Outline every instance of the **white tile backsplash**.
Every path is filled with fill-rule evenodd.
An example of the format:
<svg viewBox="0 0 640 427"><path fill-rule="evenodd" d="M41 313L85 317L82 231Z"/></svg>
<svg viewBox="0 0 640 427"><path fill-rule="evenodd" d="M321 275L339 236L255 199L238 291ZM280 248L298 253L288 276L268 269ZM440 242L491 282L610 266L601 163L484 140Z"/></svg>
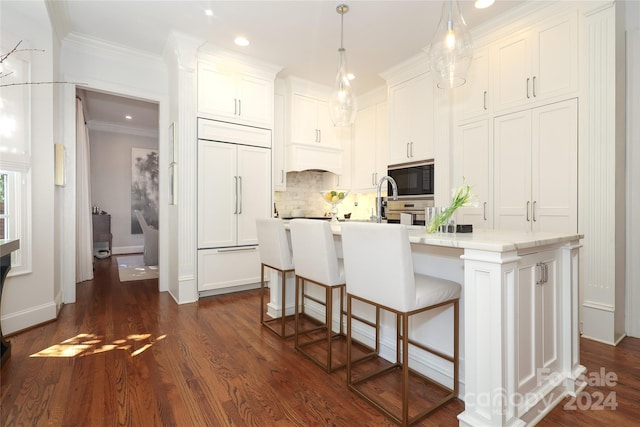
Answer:
<svg viewBox="0 0 640 427"><path fill-rule="evenodd" d="M320 191L332 190L323 186L323 172L315 171L304 171L287 173L287 191L276 191L274 195L274 201L278 210L280 217L289 217L293 209L303 209L306 216L321 216L330 215L331 205L323 200ZM345 213L351 213L351 219L368 219L375 210L375 192L370 193L349 193L343 202L338 205L338 216L341 220Z"/></svg>

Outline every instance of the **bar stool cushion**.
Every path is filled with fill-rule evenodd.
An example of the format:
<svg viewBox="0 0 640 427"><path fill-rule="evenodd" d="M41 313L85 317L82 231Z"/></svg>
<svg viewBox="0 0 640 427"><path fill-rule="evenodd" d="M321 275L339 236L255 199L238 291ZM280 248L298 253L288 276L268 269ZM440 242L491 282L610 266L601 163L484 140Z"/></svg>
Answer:
<svg viewBox="0 0 640 427"><path fill-rule="evenodd" d="M291 246L282 220L275 218L260 218L256 220L261 263L278 269L283 271L290 270L294 268Z"/></svg>
<svg viewBox="0 0 640 427"><path fill-rule="evenodd" d="M447 280L419 274L414 274L415 282L416 300L414 308L418 308L430 306L438 304L442 302L460 298L461 292L461 288L460 284Z"/></svg>

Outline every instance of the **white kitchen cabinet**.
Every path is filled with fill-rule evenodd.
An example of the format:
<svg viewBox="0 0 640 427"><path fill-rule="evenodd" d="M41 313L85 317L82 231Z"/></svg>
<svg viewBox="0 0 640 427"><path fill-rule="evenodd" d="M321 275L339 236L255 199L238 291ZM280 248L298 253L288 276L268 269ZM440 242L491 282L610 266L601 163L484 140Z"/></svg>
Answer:
<svg viewBox="0 0 640 427"><path fill-rule="evenodd" d="M456 221L460 224L472 224L475 230L484 230L492 228L492 199L490 191L493 178L491 164L492 143L490 125L491 119L487 118L469 123L458 125L456 129L454 150L455 149L454 161L455 181L456 186L462 184L462 179L466 178L466 183L472 186L472 193L476 198L477 205L459 208L456 213Z"/></svg>
<svg viewBox="0 0 640 427"><path fill-rule="evenodd" d="M491 82L489 76L489 51L487 48L474 50L473 59L467 77L465 84L453 91L455 97L456 107L456 115L458 120L466 120L486 115L490 112L491 95Z"/></svg>
<svg viewBox="0 0 640 427"><path fill-rule="evenodd" d="M209 249L198 250L198 292L224 293L225 289L231 288L240 289L237 287L260 283L260 259L258 246L247 246L241 247Z"/></svg>
<svg viewBox="0 0 640 427"><path fill-rule="evenodd" d="M548 251L523 256L518 265L517 276L518 283L515 289L515 309L518 321L514 326L516 330L515 349L514 359L516 363L515 369L516 391L520 396L524 396L546 386L546 382L553 380L548 373L553 372L560 368L560 324L560 298L557 259L556 251Z"/></svg>
<svg viewBox="0 0 640 427"><path fill-rule="evenodd" d="M387 102L381 102L359 110L352 132L352 190L357 191L375 191L379 179L387 174L388 156L388 131Z"/></svg>
<svg viewBox="0 0 640 427"><path fill-rule="evenodd" d="M291 143L297 144L320 145L327 147L341 148L341 128L335 128L330 120L328 102L324 100L298 93L293 93L292 98L291 125Z"/></svg>
<svg viewBox="0 0 640 427"><path fill-rule="evenodd" d="M577 132L577 99L572 99L528 110L496 117L494 121L494 168L495 172L494 187L494 224L496 229L534 231L577 232L577 149L578 145Z"/></svg>
<svg viewBox="0 0 640 427"><path fill-rule="evenodd" d="M212 141L200 140L198 147L198 248L216 248L258 244L256 229L256 218L271 217L271 150L263 148Z"/></svg>
<svg viewBox="0 0 640 427"><path fill-rule="evenodd" d="M279 94L275 94L274 99L274 116L273 139L273 148L272 152L273 158L273 182L275 191L286 191L286 160L285 137L285 119L284 96Z"/></svg>
<svg viewBox="0 0 640 427"><path fill-rule="evenodd" d="M197 79L198 85L197 108L200 116L271 129L273 125L274 79L257 74L252 74L250 70L240 69L235 65L223 60L219 63L199 61L197 68L198 72Z"/></svg>
<svg viewBox="0 0 640 427"><path fill-rule="evenodd" d="M432 159L434 155L433 141L434 137L434 92L432 79L428 72L408 80L389 87L389 163L394 164Z"/></svg>
<svg viewBox="0 0 640 427"><path fill-rule="evenodd" d="M521 106L538 104L552 100L575 95L578 90L578 48L577 13L575 11L555 19L545 20L544 23L494 44L491 65L493 80L493 104L496 112L508 110Z"/></svg>
<svg viewBox="0 0 640 427"><path fill-rule="evenodd" d="M336 188L352 191L352 171L350 167L352 155L352 144L351 131L352 127L342 127L338 133L340 144L340 155L342 164L347 165L347 167L342 167L341 173L327 172L323 173L323 188L326 189L338 189Z"/></svg>

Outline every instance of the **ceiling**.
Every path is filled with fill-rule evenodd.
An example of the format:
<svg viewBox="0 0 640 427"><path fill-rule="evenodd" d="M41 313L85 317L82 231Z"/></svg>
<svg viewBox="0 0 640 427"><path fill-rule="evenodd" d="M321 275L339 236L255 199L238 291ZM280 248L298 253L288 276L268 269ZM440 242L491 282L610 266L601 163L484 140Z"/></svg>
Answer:
<svg viewBox="0 0 640 427"><path fill-rule="evenodd" d="M282 70L278 77L292 75L328 86L333 84L337 67L337 50L340 45L340 15L335 11L340 0L244 1L189 0L177 1L129 1L107 0L76 1L47 0L48 7L56 18L55 24L59 35L74 34L107 41L161 56L170 32L175 31L193 36L206 43L237 52L280 66ZM442 5L440 0L407 1L399 0L374 1L366 0L345 0L351 10L344 16L344 42L350 71L357 76L351 84L358 95L385 84L379 74L421 52L427 47L439 21ZM471 29L525 1L499 0L488 9L475 9L472 0L459 0L461 11ZM239 35L247 37L251 44L244 48L234 46L233 39ZM206 16L205 9L213 10L213 16Z"/></svg>

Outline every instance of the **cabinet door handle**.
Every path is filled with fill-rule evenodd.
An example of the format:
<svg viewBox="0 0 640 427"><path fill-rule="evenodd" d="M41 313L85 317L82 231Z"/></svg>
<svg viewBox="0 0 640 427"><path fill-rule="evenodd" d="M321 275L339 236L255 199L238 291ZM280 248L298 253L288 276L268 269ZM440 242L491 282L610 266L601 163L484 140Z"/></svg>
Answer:
<svg viewBox="0 0 640 427"><path fill-rule="evenodd" d="M530 78L527 78L526 81L526 95L529 100L530 97L530 93L529 88Z"/></svg>
<svg viewBox="0 0 640 427"><path fill-rule="evenodd" d="M336 187L339 187L340 185L340 175L337 175L336 180Z"/></svg>
<svg viewBox="0 0 640 427"><path fill-rule="evenodd" d="M483 107L486 112L487 109L487 91L484 91L483 96Z"/></svg>
<svg viewBox="0 0 640 427"><path fill-rule="evenodd" d="M413 151L413 144L415 143L411 142L410 143L410 157L413 157L414 156Z"/></svg>
<svg viewBox="0 0 640 427"><path fill-rule="evenodd" d="M256 250L256 246L252 246L254 247L244 247L236 248L222 249L218 249L218 251L219 253L230 252L249 251Z"/></svg>
<svg viewBox="0 0 640 427"><path fill-rule="evenodd" d="M318 132L318 142L321 143L322 136L321 133L321 129L319 129Z"/></svg>
<svg viewBox="0 0 640 427"><path fill-rule="evenodd" d="M532 217L534 222L537 222L536 213L536 211L537 201L534 201L532 207Z"/></svg>
<svg viewBox="0 0 640 427"><path fill-rule="evenodd" d="M534 97L536 97L536 76L533 76L532 85L533 98Z"/></svg>
<svg viewBox="0 0 640 427"><path fill-rule="evenodd" d="M234 176L234 181L235 199L235 205L234 214L238 214L238 177L236 176Z"/></svg>
<svg viewBox="0 0 640 427"><path fill-rule="evenodd" d="M239 99L238 102L238 116L241 116L241 99Z"/></svg>
<svg viewBox="0 0 640 427"><path fill-rule="evenodd" d="M536 279L536 283L537 285L541 285L548 282L548 264L543 262L539 262L537 263L536 264L536 268L539 272L538 275L538 279Z"/></svg>
<svg viewBox="0 0 640 427"><path fill-rule="evenodd" d="M543 267L542 263L538 262L535 267L536 269L536 274L537 278L535 280L536 285L541 285L543 282Z"/></svg>
<svg viewBox="0 0 640 427"><path fill-rule="evenodd" d="M242 214L242 177L240 176L238 176L238 183L239 187L238 194L239 192L238 199L239 203L238 214Z"/></svg>
<svg viewBox="0 0 640 427"><path fill-rule="evenodd" d="M529 222L530 220L530 214L529 210L530 206L530 201L527 201L526 210L526 221Z"/></svg>
<svg viewBox="0 0 640 427"><path fill-rule="evenodd" d="M486 221L487 220L486 211L487 202L485 201L483 204L483 219Z"/></svg>
<svg viewBox="0 0 640 427"><path fill-rule="evenodd" d="M237 115L238 113L238 100L236 99L234 99L234 115Z"/></svg>
<svg viewBox="0 0 640 427"><path fill-rule="evenodd" d="M410 157L409 152L409 142L407 142L406 145L406 157L408 158Z"/></svg>
<svg viewBox="0 0 640 427"><path fill-rule="evenodd" d="M284 184L284 171L285 170L281 169L281 183Z"/></svg>

